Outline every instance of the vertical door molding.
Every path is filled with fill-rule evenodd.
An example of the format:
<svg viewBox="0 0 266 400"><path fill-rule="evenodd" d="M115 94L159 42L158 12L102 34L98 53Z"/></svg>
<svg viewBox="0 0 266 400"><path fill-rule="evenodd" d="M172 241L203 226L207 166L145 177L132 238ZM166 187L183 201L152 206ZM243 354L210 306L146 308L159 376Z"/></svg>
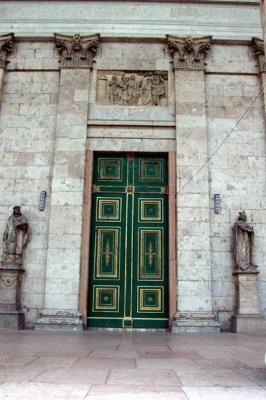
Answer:
<svg viewBox="0 0 266 400"><path fill-rule="evenodd" d="M93 170L93 151L87 151L86 154L85 179L84 192L83 215L82 238L81 266L80 281L80 292L79 307L83 322L84 326L87 326L87 311L88 297L89 261L90 242L91 222L91 214L92 192Z"/></svg>
<svg viewBox="0 0 266 400"><path fill-rule="evenodd" d="M177 216L176 193L176 152L169 152L168 155L168 212L169 247L168 249L169 253L168 255L169 281L169 327L173 326L177 309L176 287L177 285L176 277L177 273L177 261L176 257L177 253L176 245L177 223Z"/></svg>

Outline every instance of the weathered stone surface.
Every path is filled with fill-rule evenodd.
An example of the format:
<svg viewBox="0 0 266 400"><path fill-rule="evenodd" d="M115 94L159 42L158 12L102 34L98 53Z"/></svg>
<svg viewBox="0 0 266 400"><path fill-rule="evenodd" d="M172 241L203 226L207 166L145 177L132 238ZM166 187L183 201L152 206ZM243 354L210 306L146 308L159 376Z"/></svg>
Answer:
<svg viewBox="0 0 266 400"><path fill-rule="evenodd" d="M4 34L12 29L19 39L9 56L5 76L0 68L3 95L0 110L0 232L4 231L6 217L15 203L22 204L26 216L31 222L31 239L25 255L27 274L22 285L22 303L29 328L37 320L39 311L49 304L49 310L78 309L85 153L86 149L95 151L176 152L177 180L177 221L178 282L177 301L179 311L190 314L196 311L218 314L223 328L228 328L234 305L234 284L232 276L231 227L239 210L244 208L256 234L254 250L254 263L260 266L258 291L263 310L266 304L265 161L265 110L263 102L265 87L265 73L257 74L259 70L250 36L262 37L260 25L259 7L253 4L185 4L181 2L130 3L108 2L108 22L106 18L107 6L93 2L19 2L21 7L14 7L14 2L2 1L0 32ZM167 101L159 105L102 104L97 88L100 71L142 75L148 72L167 72ZM52 41L54 31L66 32L70 37L79 31L81 36L99 31L104 38L95 58L94 71L79 70L79 75L70 69L59 71L59 57ZM205 71L173 71L172 58L166 48L165 34L197 37L213 35L214 41L206 59L207 63ZM42 189L48 193L45 212L38 212L39 193ZM220 214L213 214L213 197L216 192L221 196ZM205 316L211 325L213 319Z"/></svg>

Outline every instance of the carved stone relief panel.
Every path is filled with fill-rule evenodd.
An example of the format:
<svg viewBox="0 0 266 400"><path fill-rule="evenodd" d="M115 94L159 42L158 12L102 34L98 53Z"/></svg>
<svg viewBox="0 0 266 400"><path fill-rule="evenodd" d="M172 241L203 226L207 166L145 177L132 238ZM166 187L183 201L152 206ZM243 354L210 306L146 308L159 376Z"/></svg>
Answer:
<svg viewBox="0 0 266 400"><path fill-rule="evenodd" d="M168 102L168 71L144 71L140 72L126 71L98 71L97 80L97 96L96 100L97 104L105 105L126 106L167 106Z"/></svg>

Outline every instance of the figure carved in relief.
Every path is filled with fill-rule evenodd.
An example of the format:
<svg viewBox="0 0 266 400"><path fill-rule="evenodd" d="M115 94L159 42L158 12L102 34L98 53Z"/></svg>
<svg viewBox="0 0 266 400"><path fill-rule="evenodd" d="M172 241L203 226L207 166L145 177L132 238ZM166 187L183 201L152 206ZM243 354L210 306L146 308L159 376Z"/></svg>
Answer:
<svg viewBox="0 0 266 400"><path fill-rule="evenodd" d="M239 216L236 222L233 227L233 255L235 263L236 269L242 271L256 271L257 266L252 263L252 251L254 239L254 231L252 226L247 223L247 217L245 211L241 211L243 212L239 212Z"/></svg>
<svg viewBox="0 0 266 400"><path fill-rule="evenodd" d="M22 215L20 206L13 206L13 214L9 218L4 232L3 239L3 248L2 263L11 262L18 264L22 264L22 257L23 251L27 243L29 238L28 229L28 223L25 217Z"/></svg>
<svg viewBox="0 0 266 400"><path fill-rule="evenodd" d="M167 73L153 72L146 72L144 73L132 74L112 75L109 79L107 76L107 90L106 97L111 104L118 105L126 105L130 106L139 105L161 105L161 100L167 98L167 89L166 85L167 79Z"/></svg>

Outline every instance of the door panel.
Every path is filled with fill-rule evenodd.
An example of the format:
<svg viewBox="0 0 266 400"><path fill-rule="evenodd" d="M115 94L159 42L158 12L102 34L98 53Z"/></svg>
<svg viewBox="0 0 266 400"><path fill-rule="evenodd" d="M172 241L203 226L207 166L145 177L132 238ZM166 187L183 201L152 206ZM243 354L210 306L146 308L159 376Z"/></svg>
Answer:
<svg viewBox="0 0 266 400"><path fill-rule="evenodd" d="M100 156L95 159L94 173L92 227L89 284L88 326L123 327L168 327L168 296L167 245L168 241L167 232L167 159L161 158L122 156L124 157Z"/></svg>

